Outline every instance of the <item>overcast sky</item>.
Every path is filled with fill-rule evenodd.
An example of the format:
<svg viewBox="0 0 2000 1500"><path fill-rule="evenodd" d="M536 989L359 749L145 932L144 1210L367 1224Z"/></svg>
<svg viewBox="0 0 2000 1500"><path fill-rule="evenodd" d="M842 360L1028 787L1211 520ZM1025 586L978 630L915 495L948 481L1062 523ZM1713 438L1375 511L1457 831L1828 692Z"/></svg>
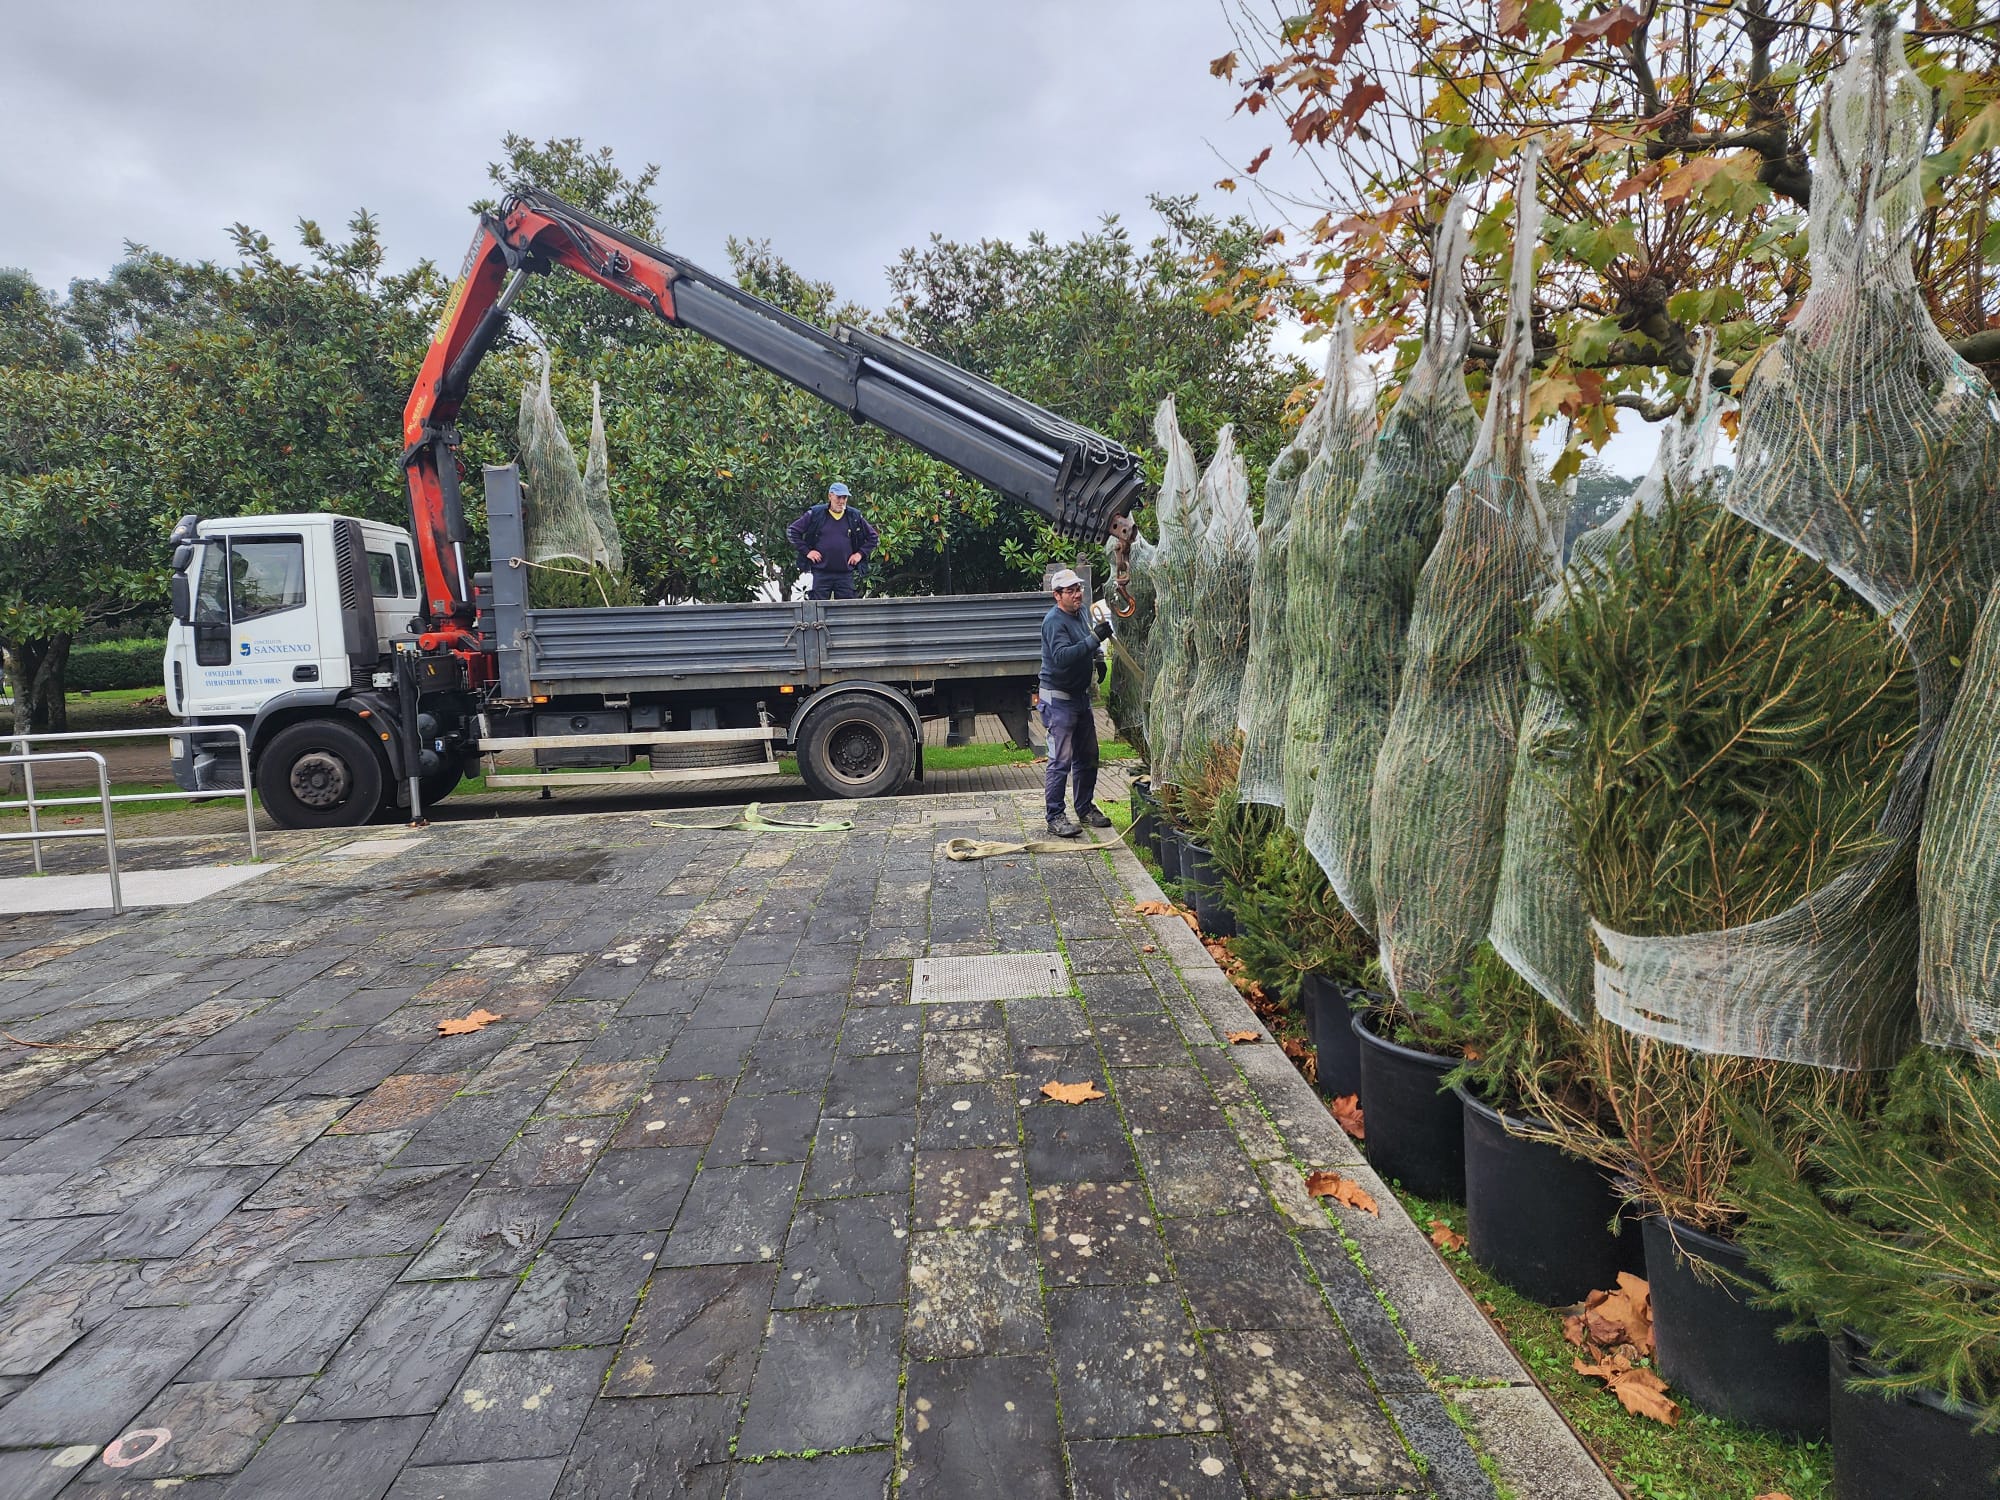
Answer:
<svg viewBox="0 0 2000 1500"><path fill-rule="evenodd" d="M1219 0L731 0L458 5L385 0L155 0L11 7L0 64L0 158L0 265L22 265L52 289L109 270L128 238L183 258L231 258L226 226L242 220L295 250L294 221L311 216L332 233L359 207L376 213L395 264L427 257L453 272L473 234L469 203L491 191L486 172L508 131L613 146L628 169L655 162L665 248L724 271L727 236L765 238L799 270L870 306L886 301L885 265L934 231L959 239L1071 236L1115 211L1143 238L1152 232L1148 193L1201 191L1217 211L1240 204L1210 186L1274 138L1264 119L1232 115L1233 89L1209 76L1207 62L1233 45ZM1304 189L1310 172L1279 151L1261 174L1282 189Z"/></svg>

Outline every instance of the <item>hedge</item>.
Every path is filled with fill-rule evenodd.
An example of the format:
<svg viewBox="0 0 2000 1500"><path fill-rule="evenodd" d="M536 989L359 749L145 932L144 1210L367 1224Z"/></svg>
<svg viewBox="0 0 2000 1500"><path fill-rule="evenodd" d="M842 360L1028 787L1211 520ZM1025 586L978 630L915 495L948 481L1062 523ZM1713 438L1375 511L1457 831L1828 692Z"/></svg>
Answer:
<svg viewBox="0 0 2000 1500"><path fill-rule="evenodd" d="M68 692L92 692L144 688L162 689L165 640L129 638L73 646L68 659L65 683Z"/></svg>

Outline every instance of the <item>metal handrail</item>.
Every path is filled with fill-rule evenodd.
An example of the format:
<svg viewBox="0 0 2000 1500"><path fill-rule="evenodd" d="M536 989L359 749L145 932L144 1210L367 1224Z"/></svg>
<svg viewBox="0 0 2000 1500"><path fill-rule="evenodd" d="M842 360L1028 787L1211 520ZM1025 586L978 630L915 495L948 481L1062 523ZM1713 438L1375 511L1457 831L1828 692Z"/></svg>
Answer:
<svg viewBox="0 0 2000 1500"><path fill-rule="evenodd" d="M101 828L48 831L41 831L34 821L34 802L29 802L31 829L28 833L0 833L0 841L33 840L36 873L42 873L41 840L101 836L105 841L113 916L124 914L111 805L113 801L105 758L95 751L77 750L34 754L0 755L0 766L21 765L31 784L33 764L87 761L95 763L99 788L98 798L103 820ZM86 803L92 799L64 799L65 806Z"/></svg>
<svg viewBox="0 0 2000 1500"><path fill-rule="evenodd" d="M3 742L16 746L22 756L29 756L28 746L33 745L164 737L171 740L212 735L233 735L237 741L242 772L240 790L220 788L187 792L145 792L107 795L111 803L180 800L204 800L220 796L242 796L250 856L254 862L259 858L247 731L239 724L214 724L197 726L159 727L104 731L70 731L6 735ZM39 834L39 808L90 805L96 798L36 798L31 763L10 758L3 763L24 765L24 799L0 800L0 811L27 808L31 835ZM35 872L42 873L41 847L38 841L34 846ZM22 835L6 835L9 839L21 839ZM68 835L42 834L45 838Z"/></svg>

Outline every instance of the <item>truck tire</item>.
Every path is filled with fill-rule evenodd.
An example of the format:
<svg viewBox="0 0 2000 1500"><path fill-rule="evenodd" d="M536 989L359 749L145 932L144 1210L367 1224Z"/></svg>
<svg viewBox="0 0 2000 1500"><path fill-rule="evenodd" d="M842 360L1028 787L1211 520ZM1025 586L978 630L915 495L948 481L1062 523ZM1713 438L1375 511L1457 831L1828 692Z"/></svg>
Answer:
<svg viewBox="0 0 2000 1500"><path fill-rule="evenodd" d="M380 753L359 728L335 718L314 718L291 724L276 732L257 756L254 774L257 790L273 819L285 828L328 828L360 826L372 820L383 799L385 774Z"/></svg>
<svg viewBox="0 0 2000 1500"><path fill-rule="evenodd" d="M900 789L914 773L917 746L907 720L892 704L875 695L855 692L841 695L814 708L801 727L796 746L801 778L818 797L856 799L890 794Z"/></svg>

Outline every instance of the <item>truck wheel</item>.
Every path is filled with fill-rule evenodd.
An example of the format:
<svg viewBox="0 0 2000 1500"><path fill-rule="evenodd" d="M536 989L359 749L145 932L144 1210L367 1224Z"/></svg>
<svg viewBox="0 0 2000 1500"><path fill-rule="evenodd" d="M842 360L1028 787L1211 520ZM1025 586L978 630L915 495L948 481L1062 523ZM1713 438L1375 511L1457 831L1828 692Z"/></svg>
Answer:
<svg viewBox="0 0 2000 1500"><path fill-rule="evenodd" d="M915 768L916 746L907 721L889 702L870 694L850 693L815 708L802 726L796 747L801 777L817 796L857 799L893 793L907 783Z"/></svg>
<svg viewBox="0 0 2000 1500"><path fill-rule="evenodd" d="M359 728L334 719L313 719L289 725L276 733L258 755L255 770L256 788L272 818L286 828L327 828L360 826L371 820L381 804L385 776L380 755Z"/></svg>

